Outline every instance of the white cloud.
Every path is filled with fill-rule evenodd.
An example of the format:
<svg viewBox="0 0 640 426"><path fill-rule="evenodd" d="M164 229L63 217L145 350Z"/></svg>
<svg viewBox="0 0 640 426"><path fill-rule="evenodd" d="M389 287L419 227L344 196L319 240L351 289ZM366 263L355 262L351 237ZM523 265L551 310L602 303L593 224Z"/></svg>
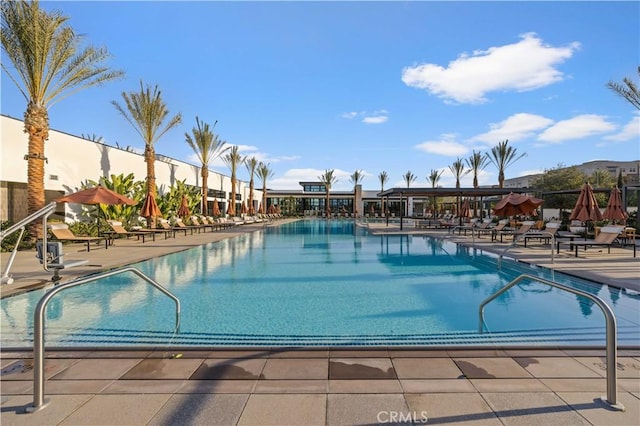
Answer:
<svg viewBox="0 0 640 426"><path fill-rule="evenodd" d="M314 182L319 181L318 177L324 174L325 170L310 168L300 168L298 169L289 169L283 174L275 177L267 182L267 186L272 189L289 190L297 190L302 189L298 182L305 181L309 181ZM336 176L337 180L336 184L332 187L332 190L345 190L352 189L352 185L349 180L351 173L338 169L334 169L334 176Z"/></svg>
<svg viewBox="0 0 640 426"><path fill-rule="evenodd" d="M533 33L522 34L519 42L512 44L488 48L487 50L476 50L471 55L464 53L445 67L435 64L427 63L404 68L402 72L402 81L410 87L425 89L430 93L448 101L460 103L482 103L487 101L485 97L489 92L502 91L529 91L561 81L564 77L563 73L554 67L568 60L581 45L576 42L564 47L555 47L547 45Z"/></svg>
<svg viewBox="0 0 640 426"><path fill-rule="evenodd" d="M363 118L362 122L368 124L379 124L388 121L388 117L386 116L373 116L371 117L367 117Z"/></svg>
<svg viewBox="0 0 640 426"><path fill-rule="evenodd" d="M493 146L498 143L506 139L513 142L525 139L532 136L537 132L546 128L553 124L553 120L539 115L524 113L517 113L500 122L489 124L490 129L488 132L472 137L470 141L477 141L486 142L489 146Z"/></svg>
<svg viewBox="0 0 640 426"><path fill-rule="evenodd" d="M606 117L592 114L585 114L574 117L570 119L557 122L539 135L537 139L542 142L548 144L557 144L569 140L579 139L610 131L616 130L616 126L612 123L606 121Z"/></svg>
<svg viewBox="0 0 640 426"><path fill-rule="evenodd" d="M459 156L467 154L470 151L468 147L454 140L455 136L456 135L450 134L441 135L441 140L429 141L422 142L414 147L420 150L429 153L446 156Z"/></svg>
<svg viewBox="0 0 640 426"><path fill-rule="evenodd" d="M630 140L640 140L640 113L636 113L636 114L618 133L604 137L603 139L610 141L618 142L622 142ZM609 144L604 143L600 143L596 145L600 147L604 146L608 146Z"/></svg>
<svg viewBox="0 0 640 426"><path fill-rule="evenodd" d="M360 117L362 118L361 121L366 124L380 124L388 121L388 110L383 109L370 112L365 111L357 112L346 112L340 115L343 118L348 119L352 119Z"/></svg>

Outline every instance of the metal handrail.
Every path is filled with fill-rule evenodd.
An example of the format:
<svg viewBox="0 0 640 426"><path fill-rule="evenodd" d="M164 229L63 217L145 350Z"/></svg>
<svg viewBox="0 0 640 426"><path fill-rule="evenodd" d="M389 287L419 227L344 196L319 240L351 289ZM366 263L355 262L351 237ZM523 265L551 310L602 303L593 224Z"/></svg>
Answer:
<svg viewBox="0 0 640 426"><path fill-rule="evenodd" d="M13 280L9 273L14 261L21 241L24 234L24 229L26 225L42 217L43 225L43 269L48 272L47 239L46 225L49 216L55 212L57 202L52 202L11 226L4 230L0 230L0 242L20 228L21 232L15 244L15 246L6 265L5 271L0 279L0 283L6 283L11 284Z"/></svg>
<svg viewBox="0 0 640 426"><path fill-rule="evenodd" d="M600 399L614 409L624 411L624 407L621 403L617 401L617 373L616 369L617 361L617 347L616 318L611 308L600 298L587 292L580 290L549 280L527 274L522 274L483 301L479 306L479 333L482 334L485 328L484 315L484 309L485 305L492 301L518 283L526 279L537 281L586 298L594 302L602 311L606 320L606 366L607 396Z"/></svg>
<svg viewBox="0 0 640 426"><path fill-rule="evenodd" d="M41 298L36 307L34 315L34 400L31 406L27 407L26 411L32 413L44 408L48 402L44 400L44 330L45 322L44 311L46 306L52 297L61 291L66 289L84 284L125 272L133 272L150 284L172 299L176 305L176 327L175 332L179 332L180 322L180 302L178 298L158 283L137 269L132 267L126 267L115 270L109 271L61 284L48 292Z"/></svg>
<svg viewBox="0 0 640 426"><path fill-rule="evenodd" d="M502 258L507 251L516 246L517 242L521 240L522 238L527 236L527 232L519 235L510 245L505 248L499 256L497 264L499 271L501 267L501 262ZM551 239L551 263L554 264L555 262L555 253L554 249L555 243L555 234L547 231L542 231L534 233L537 235L548 235Z"/></svg>

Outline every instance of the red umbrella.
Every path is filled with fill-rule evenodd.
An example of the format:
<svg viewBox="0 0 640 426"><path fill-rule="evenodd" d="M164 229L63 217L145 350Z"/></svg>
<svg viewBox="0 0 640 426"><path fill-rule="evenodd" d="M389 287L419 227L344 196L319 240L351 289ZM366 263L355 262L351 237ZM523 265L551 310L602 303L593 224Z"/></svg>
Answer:
<svg viewBox="0 0 640 426"><path fill-rule="evenodd" d="M569 220L579 220L583 222L590 221L597 221L602 220L602 215L600 211L591 186L588 182L582 186L581 191L575 206L570 216Z"/></svg>
<svg viewBox="0 0 640 426"><path fill-rule="evenodd" d="M247 207L245 202L243 200L241 207L241 214L246 214L247 212Z"/></svg>
<svg viewBox="0 0 640 426"><path fill-rule="evenodd" d="M190 215L190 212L186 195L182 196L181 204L177 212L177 215L183 218L184 218Z"/></svg>
<svg viewBox="0 0 640 426"><path fill-rule="evenodd" d="M525 215L534 212L544 201L544 200L533 197L520 194L510 193L494 206L493 210L495 215L502 216Z"/></svg>
<svg viewBox="0 0 640 426"><path fill-rule="evenodd" d="M221 214L219 206L217 199L214 199L213 203L212 212L213 216L220 216Z"/></svg>
<svg viewBox="0 0 640 426"><path fill-rule="evenodd" d="M470 207L468 199L465 199L461 207L460 214L461 217L465 217L470 218L472 217L472 213Z"/></svg>
<svg viewBox="0 0 640 426"><path fill-rule="evenodd" d="M271 214L275 214L276 210L274 205L273 204L268 207L268 213Z"/></svg>
<svg viewBox="0 0 640 426"><path fill-rule="evenodd" d="M155 197L152 193L148 193L146 198L141 209L140 215L147 218L154 217L162 217L162 214L157 204Z"/></svg>
<svg viewBox="0 0 640 426"><path fill-rule="evenodd" d="M615 186L611 191L609 200L606 208L602 215L602 218L613 221L624 221L628 218L628 214L623 210L622 204L621 191Z"/></svg>
<svg viewBox="0 0 640 426"><path fill-rule="evenodd" d="M264 214L264 210L262 202L259 205L258 213L263 214Z"/></svg>
<svg viewBox="0 0 640 426"><path fill-rule="evenodd" d="M137 201L131 199L121 194L115 192L105 187L99 185L94 187L86 189L55 199L56 202L60 203L64 202L93 205L97 204L116 205L136 205Z"/></svg>

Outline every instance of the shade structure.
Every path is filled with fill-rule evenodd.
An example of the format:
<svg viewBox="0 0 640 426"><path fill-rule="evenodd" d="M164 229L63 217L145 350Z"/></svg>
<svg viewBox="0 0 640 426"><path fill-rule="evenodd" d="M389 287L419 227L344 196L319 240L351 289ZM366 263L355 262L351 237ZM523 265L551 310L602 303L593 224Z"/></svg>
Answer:
<svg viewBox="0 0 640 426"><path fill-rule="evenodd" d="M592 221L597 221L602 220L602 215L600 211L591 186L589 183L585 183L582 188L575 206L570 215L570 220L579 220L583 222Z"/></svg>
<svg viewBox="0 0 640 426"><path fill-rule="evenodd" d="M624 221L628 218L628 214L624 210L622 204L622 198L620 189L618 187L614 187L611 191L609 199L607 206L605 210L602 214L603 219L614 221Z"/></svg>
<svg viewBox="0 0 640 426"><path fill-rule="evenodd" d="M235 215L235 208L233 204L234 203L229 202L228 205L226 214L233 216Z"/></svg>
<svg viewBox="0 0 640 426"><path fill-rule="evenodd" d="M472 216L472 212L469 204L469 200L465 199L461 207L460 212L460 216L462 217L471 218Z"/></svg>
<svg viewBox="0 0 640 426"><path fill-rule="evenodd" d="M535 211L544 201L544 200L522 194L510 193L496 204L493 209L494 213L499 216L527 215Z"/></svg>
<svg viewBox="0 0 640 426"><path fill-rule="evenodd" d="M100 204L113 205L136 205L137 201L115 192L105 187L99 185L94 187L85 189L53 200L59 203L74 203L92 205Z"/></svg>
<svg viewBox="0 0 640 426"><path fill-rule="evenodd" d="M186 196L187 195L182 195L181 204L177 212L177 216L184 218L190 215L190 210L188 204L188 200Z"/></svg>
<svg viewBox="0 0 640 426"><path fill-rule="evenodd" d="M140 212L140 216L147 218L154 217L162 217L162 214L157 204L155 197L153 193L148 193L143 204Z"/></svg>
<svg viewBox="0 0 640 426"><path fill-rule="evenodd" d="M213 216L220 216L221 214L220 208L218 203L217 199L214 199L212 208L212 212Z"/></svg>

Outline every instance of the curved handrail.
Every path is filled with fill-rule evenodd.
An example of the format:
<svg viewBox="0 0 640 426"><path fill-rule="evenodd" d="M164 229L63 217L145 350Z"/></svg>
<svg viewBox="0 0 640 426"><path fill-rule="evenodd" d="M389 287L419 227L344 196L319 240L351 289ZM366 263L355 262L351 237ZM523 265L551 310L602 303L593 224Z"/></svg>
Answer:
<svg viewBox="0 0 640 426"><path fill-rule="evenodd" d="M44 408L48 402L44 401L44 330L45 322L44 311L50 299L58 293L66 289L84 284L125 272L132 272L153 286L172 299L176 305L176 327L175 332L179 332L180 322L180 302L178 298L158 283L137 269L132 267L125 267L116 270L108 271L87 277L65 283L59 285L48 292L38 301L34 314L34 400L31 406L27 407L26 411L32 413Z"/></svg>
<svg viewBox="0 0 640 426"><path fill-rule="evenodd" d="M484 315L484 307L490 302L507 291L513 286L526 279L537 281L568 292L577 295L584 297L594 302L602 311L605 317L606 323L606 364L607 396L600 399L614 409L624 411L624 406L617 401L617 373L616 369L617 359L617 347L616 318L611 308L599 297L584 291L542 278L526 274L522 274L510 282L502 288L484 300L479 306L479 333L482 334L485 328Z"/></svg>
<svg viewBox="0 0 640 426"><path fill-rule="evenodd" d="M502 258L507 251L516 246L517 242L521 240L521 238L528 236L524 233L515 238L513 242L503 250L501 254L499 255L497 264L498 266L499 271L501 267L501 262ZM551 237L551 263L554 264L555 262L555 254L554 250L555 244L555 234L547 231L536 232L536 235L543 235Z"/></svg>

